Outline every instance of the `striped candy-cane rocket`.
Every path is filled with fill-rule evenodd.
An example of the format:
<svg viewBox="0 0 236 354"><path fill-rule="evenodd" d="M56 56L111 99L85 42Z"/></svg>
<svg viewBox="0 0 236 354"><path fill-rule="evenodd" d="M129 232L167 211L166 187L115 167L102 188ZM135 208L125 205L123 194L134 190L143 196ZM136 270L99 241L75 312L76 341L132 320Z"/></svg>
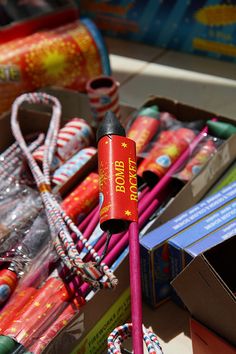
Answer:
<svg viewBox="0 0 236 354"><path fill-rule="evenodd" d="M94 137L92 129L88 123L84 119L80 118L74 118L67 123L64 127L60 129L57 140L56 149L51 168L53 171L57 168L70 158L76 153L82 149L90 145ZM42 162L43 160L44 146L42 146L34 152L33 156L37 162Z"/></svg>
<svg viewBox="0 0 236 354"><path fill-rule="evenodd" d="M118 91L119 83L114 80L111 76L100 76L95 78L88 81L86 87L90 105L95 125L98 125L102 120L104 116L107 111L112 111L120 119L120 114L119 95Z"/></svg>
<svg viewBox="0 0 236 354"><path fill-rule="evenodd" d="M64 184L68 182L68 180L80 170L81 170L88 161L96 154L97 150L97 149L93 147L89 147L81 150L77 153L70 159L67 161L60 167L55 171L52 178L52 182L59 187L63 186Z"/></svg>

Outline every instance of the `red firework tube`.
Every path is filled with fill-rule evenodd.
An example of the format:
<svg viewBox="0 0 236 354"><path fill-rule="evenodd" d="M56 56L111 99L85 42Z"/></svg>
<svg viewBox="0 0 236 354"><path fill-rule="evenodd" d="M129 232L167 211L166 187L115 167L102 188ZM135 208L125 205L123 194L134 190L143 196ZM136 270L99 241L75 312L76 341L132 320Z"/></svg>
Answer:
<svg viewBox="0 0 236 354"><path fill-rule="evenodd" d="M98 148L99 185L100 213L100 225L103 230L113 233L119 232L127 228L130 222L137 221L137 210L138 194L137 185L136 162L136 154L135 143L130 139L125 137L125 133L124 129L119 122L113 112L108 112L105 117L97 132Z"/></svg>
<svg viewBox="0 0 236 354"><path fill-rule="evenodd" d="M10 323L14 321L16 314L22 313L24 310L25 306L26 306L32 301L35 296L37 292L36 288L31 287L21 291L18 293L14 294L14 298L6 305L0 314L0 333L3 333L5 329L7 329Z"/></svg>
<svg viewBox="0 0 236 354"><path fill-rule="evenodd" d="M72 220L76 223L78 223L78 218L87 214L98 202L99 191L98 188L98 178L99 178L97 173L92 172L84 179L74 191L65 198L61 205L63 209Z"/></svg>
<svg viewBox="0 0 236 354"><path fill-rule="evenodd" d="M139 208L140 212L142 212L156 199L157 199L160 194L160 192L164 190L168 185L172 179L173 175L181 168L197 146L205 137L208 131L208 129L206 125L201 131L194 139L186 148L183 152L173 164L167 172L160 180L150 192L145 194L145 195L142 199L139 204Z"/></svg>
<svg viewBox="0 0 236 354"><path fill-rule="evenodd" d="M82 232L84 232L88 226L91 220L93 220L93 219L99 210L99 206L95 206L91 211L83 220L78 226L79 230ZM99 221L99 218L98 219Z"/></svg>
<svg viewBox="0 0 236 354"><path fill-rule="evenodd" d="M75 118L68 122L65 126L60 129L58 136L55 154L52 164L52 170L54 170L60 166L69 159L76 153L82 149L89 146L93 142L94 137L92 129L88 123L84 119L80 118ZM37 161L42 162L43 158L44 147L43 145L32 154Z"/></svg>
<svg viewBox="0 0 236 354"><path fill-rule="evenodd" d="M216 152L216 148L214 142L211 140L209 140L203 144L193 158L189 160L184 169L175 176L184 182L187 182L193 178L193 177L199 173L202 168L206 163L211 156Z"/></svg>
<svg viewBox="0 0 236 354"><path fill-rule="evenodd" d="M158 141L150 152L148 157L141 163L138 169L138 175L143 177L143 178L149 185L153 185L164 176L169 169L182 153L189 145L194 138L195 134L192 130L185 128L181 128L175 131L170 131L161 133Z"/></svg>
<svg viewBox="0 0 236 354"><path fill-rule="evenodd" d="M43 333L31 347L30 345L29 351L35 354L41 354L48 344L50 343L60 330L64 328L67 324L73 317L75 313L76 309L74 305L69 305L47 330Z"/></svg>
<svg viewBox="0 0 236 354"><path fill-rule="evenodd" d="M46 320L56 314L59 306L62 306L64 302L69 300L70 296L65 286L61 280L56 278L49 278L46 282L42 288L38 289L36 296L25 307L23 312L21 312L15 316L14 320L10 323L8 327L3 333L4 334L12 337L21 344L25 345L29 339L29 335L32 336L42 325L42 324L47 322Z"/></svg>
<svg viewBox="0 0 236 354"><path fill-rule="evenodd" d="M136 152L137 156L145 149L148 144L156 134L160 126L160 116L158 108L155 104L154 106L146 107L140 110L136 118L129 129L127 135L127 137L135 141L136 145Z"/></svg>
<svg viewBox="0 0 236 354"><path fill-rule="evenodd" d="M96 126L101 122L105 115L108 111L112 111L120 119L120 110L118 89L119 85L112 76L100 76L95 78L88 81L86 87L88 95L90 105L95 124Z"/></svg>
<svg viewBox="0 0 236 354"><path fill-rule="evenodd" d="M82 19L54 29L38 31L28 36L11 41L0 46L0 63L1 67L5 67L9 73L6 77L1 79L0 85L2 94L0 98L0 113L8 110L16 97L23 92L35 91L39 88L57 85L84 92L86 83L90 79L99 75L105 74L109 74L109 61L101 37L94 24L89 19Z"/></svg>

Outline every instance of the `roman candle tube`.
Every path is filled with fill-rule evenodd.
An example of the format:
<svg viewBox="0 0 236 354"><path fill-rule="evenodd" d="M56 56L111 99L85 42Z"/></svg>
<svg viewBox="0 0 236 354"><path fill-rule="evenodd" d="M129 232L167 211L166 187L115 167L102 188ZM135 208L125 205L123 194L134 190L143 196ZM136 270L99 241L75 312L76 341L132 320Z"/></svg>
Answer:
<svg viewBox="0 0 236 354"><path fill-rule="evenodd" d="M132 329L134 354L143 354L143 348L142 312L141 289L141 277L139 248L138 221L138 195L136 165L136 146L134 141L125 137L125 131L113 112L109 111L105 116L103 122L99 127L97 132L98 150L99 183L100 209L100 226L108 235L108 240L114 234L129 229L130 263L131 310L133 324Z"/></svg>

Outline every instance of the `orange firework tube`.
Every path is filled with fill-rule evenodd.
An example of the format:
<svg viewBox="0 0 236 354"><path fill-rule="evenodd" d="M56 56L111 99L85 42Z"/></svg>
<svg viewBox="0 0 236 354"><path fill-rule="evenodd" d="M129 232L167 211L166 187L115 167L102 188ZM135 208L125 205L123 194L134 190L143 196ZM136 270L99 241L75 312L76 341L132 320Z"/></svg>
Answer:
<svg viewBox="0 0 236 354"><path fill-rule="evenodd" d="M99 185L98 180L99 178L97 173L92 172L84 179L74 191L67 196L61 204L62 208L73 221L77 223L82 217L91 211L94 206L98 203L99 193Z"/></svg>
<svg viewBox="0 0 236 354"><path fill-rule="evenodd" d="M99 127L97 133L98 146L99 186L100 212L100 225L103 230L112 233L116 233L125 230L131 222L136 221L138 217L137 212L137 204L138 200L137 185L136 162L136 150L134 141L125 137L125 130L121 125L113 112L109 111L106 115L102 123Z"/></svg>
<svg viewBox="0 0 236 354"><path fill-rule="evenodd" d="M136 154L138 155L142 152L158 131L160 124L160 116L159 112L158 107L154 105L155 106L146 107L140 110L136 118L129 129L127 135L127 137L135 141L136 145Z"/></svg>
<svg viewBox="0 0 236 354"><path fill-rule="evenodd" d="M1 92L0 103L0 113L9 109L12 103L16 97L24 92L28 92L33 91L39 88L54 85L71 88L80 91L85 92L86 82L92 78L101 75L109 75L110 71L109 58L100 34L93 22L87 19L73 22L55 29L40 31L26 37L14 40L0 46L0 65L6 68L7 73L0 83Z"/></svg>
<svg viewBox="0 0 236 354"><path fill-rule="evenodd" d="M52 170L54 170L60 166L69 159L76 153L82 149L90 145L94 138L92 129L88 123L88 122L81 118L74 118L66 123L64 127L61 128L58 134L56 149L54 158L52 164ZM33 154L33 156L38 162L43 162L44 146L40 146Z"/></svg>
<svg viewBox="0 0 236 354"><path fill-rule="evenodd" d="M181 154L189 145L189 144L193 139L195 135L193 131L189 129L185 128L181 128L175 131L164 132L160 134L160 138L159 139L153 148L149 153L148 157L141 163L138 169L138 175L142 177L149 185L154 185L159 179L163 177L172 165L178 158Z"/></svg>
<svg viewBox="0 0 236 354"><path fill-rule="evenodd" d="M184 182L187 182L193 178L193 177L199 173L204 165L212 155L216 152L216 148L214 142L211 140L209 140L203 144L193 158L189 160L184 169L175 176Z"/></svg>

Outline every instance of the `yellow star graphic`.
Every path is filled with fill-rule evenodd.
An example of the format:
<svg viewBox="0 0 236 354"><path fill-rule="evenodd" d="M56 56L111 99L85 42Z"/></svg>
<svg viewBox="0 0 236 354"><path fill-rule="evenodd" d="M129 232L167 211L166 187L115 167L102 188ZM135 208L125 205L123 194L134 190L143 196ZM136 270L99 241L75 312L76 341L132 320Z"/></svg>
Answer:
<svg viewBox="0 0 236 354"><path fill-rule="evenodd" d="M46 306L46 308L51 308L53 306L49 303L47 303Z"/></svg>
<svg viewBox="0 0 236 354"><path fill-rule="evenodd" d="M37 308L38 307L40 306L40 303L36 301L34 304Z"/></svg>
<svg viewBox="0 0 236 354"><path fill-rule="evenodd" d="M123 142L122 144L121 142L121 146L125 148L127 148L128 144L127 146L127 143Z"/></svg>
<svg viewBox="0 0 236 354"><path fill-rule="evenodd" d="M131 211L127 210L125 211L125 215L130 216L132 214Z"/></svg>

